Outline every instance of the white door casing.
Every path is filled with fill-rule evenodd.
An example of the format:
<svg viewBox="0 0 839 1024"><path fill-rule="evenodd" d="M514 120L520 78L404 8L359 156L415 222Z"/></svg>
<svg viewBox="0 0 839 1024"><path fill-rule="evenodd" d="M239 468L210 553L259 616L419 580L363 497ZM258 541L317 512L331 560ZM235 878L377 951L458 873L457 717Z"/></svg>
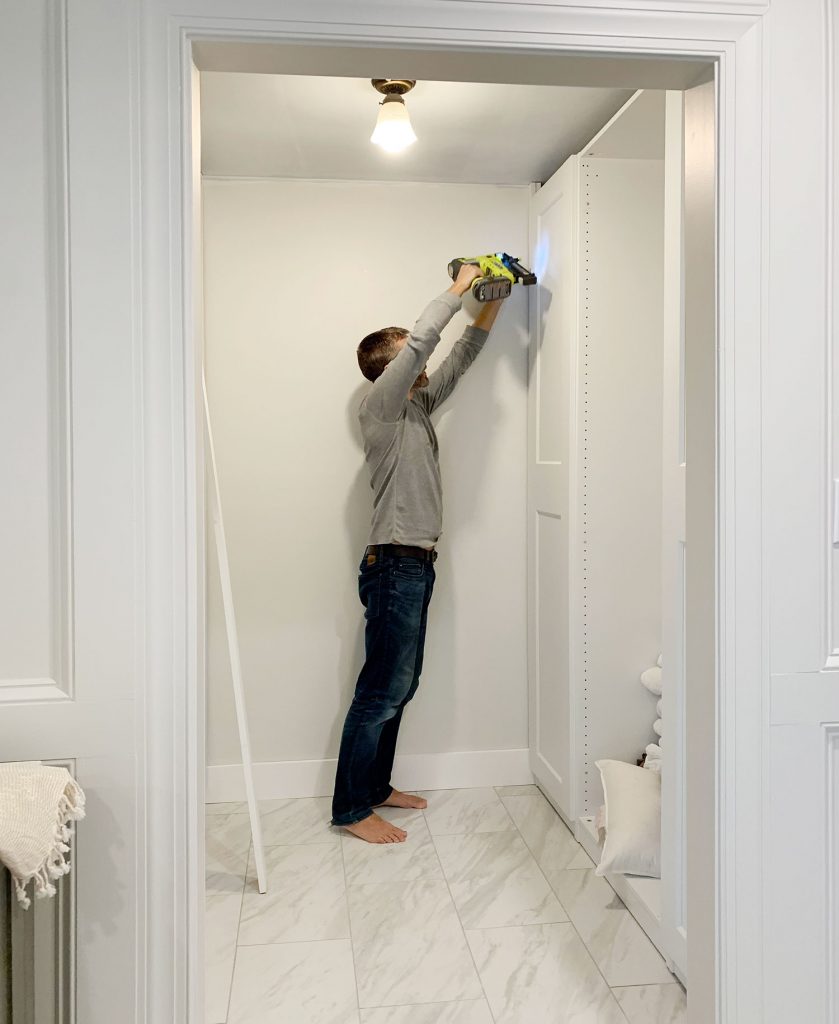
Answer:
<svg viewBox="0 0 839 1024"><path fill-rule="evenodd" d="M531 331L528 395L528 461L527 494L529 719L531 770L567 822L573 823L576 813L573 770L575 747L570 658L571 614L568 579L577 569L571 562L570 487L573 471L569 461L577 446L572 434L577 412L566 399L575 392L577 340L578 157L571 157L543 187L534 192L531 201L531 267L539 278L530 298Z"/></svg>
<svg viewBox="0 0 839 1024"><path fill-rule="evenodd" d="M832 360L837 233L835 196L836 22L832 0L682 0L525 4L419 0L413 3L240 0L73 0L67 34L67 75L56 84L67 109L69 244L72 488L74 690L53 702L27 700L3 708L4 756L73 756L91 795L88 856L80 833L77 882L88 907L80 921L79 984L81 1018L182 1023L194 1009L202 977L185 969L196 935L186 925L201 893L195 797L199 764L199 587L193 562L198 530L196 364L192 343L189 157L190 37L418 46L445 55L461 49L669 53L709 56L719 61L719 411L717 615L717 833L714 844L719 991L716 1019L741 1024L797 1018L826 1024L836 1013L835 806L837 705L829 633L833 551L830 540L833 446ZM15 86L9 94L30 124L45 124L25 84L44 73L44 63L26 60L20 27L32 6L15 8L13 30L4 34L4 69ZM13 175L12 270L25 267L28 182L44 180L42 156L22 145L2 172ZM56 309L40 271L5 277L21 310ZM49 328L14 326L14 354ZM49 678L36 657L23 677ZM45 122L48 140L61 139L60 122ZM792 872L800 884L789 899Z"/></svg>
<svg viewBox="0 0 839 1024"><path fill-rule="evenodd" d="M726 773L721 767L737 753L752 763L761 761L762 733L759 723L749 732L734 728L744 720L760 723L762 685L760 549L761 479L749 470L760 462L760 409L754 386L761 348L762 192L755 184L755 167L761 168L764 5L712 5L698 14L694 4L674 0L672 10L599 9L599 0L588 6L527 6L497 3L482 12L480 31L473 20L475 7L455 1L386 5L375 0L349 9L326 2L286 8L280 21L272 4L259 0L228 7L220 0L209 18L200 0L177 8L159 0L145 7L146 211L150 240L146 265L152 269L146 312L149 337L186 354L186 381L195 374L189 344L189 292L184 303L180 278L166 271L167 263L183 268L182 167L177 141L189 116L187 68L192 39L237 37L265 42L374 43L383 40L427 48L439 64L463 45L524 55L528 46L566 49L587 46L600 52L635 52L710 56L720 63L721 194L719 339L723 354L719 427L725 469L719 494L720 554L718 598L723 635L716 677L721 711L716 770L719 809L715 863L717 882L717 965L720 976L720 1004L715 1015L721 1021L761 1021L764 991L760 910L763 903L761 854L754 837L760 832L762 789L754 773ZM173 395L174 418L158 436L155 451L160 465L174 453L176 472L156 497L187 512L179 528L167 534L173 565L185 564L198 508L184 497L183 459L194 473L195 407L176 359L157 380L157 392ZM176 635L189 686L167 690L177 697L173 722L195 735L191 694L197 684L187 634ZM176 802L185 800L191 774L183 760L174 761ZM168 973L179 1006L201 980ZM687 83L663 77L633 85L681 88ZM191 608L195 596L178 587L173 596ZM177 909L175 943L180 935L186 909ZM743 570L734 586L733 552ZM193 904L201 895L195 880L190 891ZM735 665L737 669L737 698L732 700ZM158 611L156 632L165 626ZM183 856L177 835L173 846Z"/></svg>

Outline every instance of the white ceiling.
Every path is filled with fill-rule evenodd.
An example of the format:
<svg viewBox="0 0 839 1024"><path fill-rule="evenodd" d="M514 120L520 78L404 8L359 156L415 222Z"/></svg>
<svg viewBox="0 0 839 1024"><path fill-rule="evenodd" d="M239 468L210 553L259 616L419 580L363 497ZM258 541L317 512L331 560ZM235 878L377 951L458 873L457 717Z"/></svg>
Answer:
<svg viewBox="0 0 839 1024"><path fill-rule="evenodd" d="M202 171L209 176L319 178L519 184L546 180L570 154L580 151L632 94L631 90L423 81L405 98L418 141L400 154L387 154L369 141L381 99L367 79L217 72L201 73Z"/></svg>

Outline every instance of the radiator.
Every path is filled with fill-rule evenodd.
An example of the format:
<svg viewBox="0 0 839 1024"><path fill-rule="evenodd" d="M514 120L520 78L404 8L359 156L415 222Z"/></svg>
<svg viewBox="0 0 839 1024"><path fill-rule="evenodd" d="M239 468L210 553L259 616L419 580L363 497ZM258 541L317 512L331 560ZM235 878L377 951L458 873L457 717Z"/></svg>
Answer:
<svg viewBox="0 0 839 1024"><path fill-rule="evenodd" d="M9 872L3 867L0 876L0 1024L74 1024L73 964L75 959L73 917L73 873L57 881L57 896L33 901L29 909L25 911L18 904Z"/></svg>

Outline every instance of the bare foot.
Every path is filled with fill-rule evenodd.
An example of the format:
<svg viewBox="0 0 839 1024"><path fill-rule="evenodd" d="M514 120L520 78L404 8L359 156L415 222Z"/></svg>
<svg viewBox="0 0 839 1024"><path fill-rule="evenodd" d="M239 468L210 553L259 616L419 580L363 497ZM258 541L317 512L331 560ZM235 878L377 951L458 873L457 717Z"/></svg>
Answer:
<svg viewBox="0 0 839 1024"><path fill-rule="evenodd" d="M345 826L346 830L361 839L374 844L393 843L405 842L408 832L383 819L374 812L366 818L356 823Z"/></svg>
<svg viewBox="0 0 839 1024"><path fill-rule="evenodd" d="M419 796L404 793L397 790L393 789L389 797L381 804L376 806L388 806L401 808L420 809L425 809L427 806L427 800Z"/></svg>

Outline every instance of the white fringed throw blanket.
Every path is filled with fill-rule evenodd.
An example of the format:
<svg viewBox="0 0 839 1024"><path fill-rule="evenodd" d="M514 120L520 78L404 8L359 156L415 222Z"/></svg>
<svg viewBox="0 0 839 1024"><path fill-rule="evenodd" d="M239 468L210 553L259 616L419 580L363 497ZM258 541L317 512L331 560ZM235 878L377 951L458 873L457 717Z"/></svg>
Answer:
<svg viewBox="0 0 839 1024"><path fill-rule="evenodd" d="M0 859L10 871L15 883L17 898L23 909L28 908L31 902L26 891L29 880L34 881L35 897L54 896L56 891L53 881L70 871L69 844L72 833L70 822L84 818L84 792L65 768L43 765L39 762L0 763Z"/></svg>

